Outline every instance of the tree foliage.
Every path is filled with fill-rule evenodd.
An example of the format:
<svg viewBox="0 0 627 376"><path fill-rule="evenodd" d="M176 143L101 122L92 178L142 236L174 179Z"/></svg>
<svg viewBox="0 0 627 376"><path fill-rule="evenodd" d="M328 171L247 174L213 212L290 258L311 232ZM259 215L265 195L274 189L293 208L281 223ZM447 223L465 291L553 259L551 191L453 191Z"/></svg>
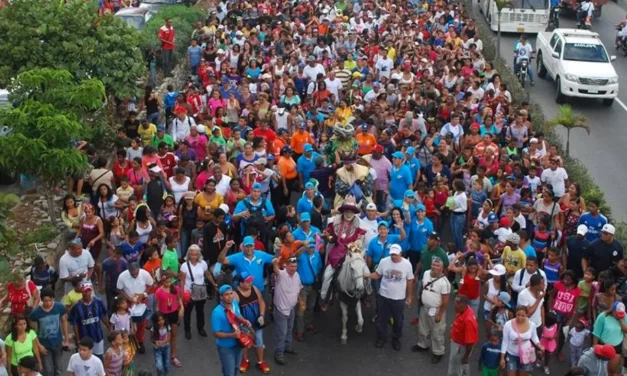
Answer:
<svg viewBox="0 0 627 376"><path fill-rule="evenodd" d="M83 173L87 165L86 157L78 150L72 146L72 142L82 139L85 132L83 122L95 111L105 104L105 89L103 83L96 79L89 79L77 82L68 71L44 68L20 73L10 86L11 99L18 103L17 107L6 109L0 112L0 127L6 126L11 130L8 135L0 138L0 167L11 172L31 174L44 182L51 188L68 177Z"/></svg>
<svg viewBox="0 0 627 376"><path fill-rule="evenodd" d="M0 87L7 87L13 78L25 71L38 68L52 68L68 70L79 80L95 77L102 81L107 89L112 89L118 97L128 97L137 94L137 80L145 75L146 67L139 47L140 37L139 33L119 19L111 15L100 17L96 3L82 0L14 0L0 10L0 33L3 37L3 41L0 45Z"/></svg>
<svg viewBox="0 0 627 376"><path fill-rule="evenodd" d="M145 51L150 49L155 50L159 50L161 45L158 38L158 31L165 23L165 18L170 18L175 29L175 52L174 57L175 61L186 55L187 48L190 45L191 35L195 27L196 21L202 21L206 15L202 10L196 7L189 7L182 5L163 7L154 17L149 20L142 31L142 41L141 48Z"/></svg>
<svg viewBox="0 0 627 376"><path fill-rule="evenodd" d="M577 128L585 129L589 136L590 132L590 127L588 123L587 118L583 115L575 112L570 105L561 105L558 109L556 117L550 120L546 121L545 126L551 129L559 125L566 128L567 134L566 155L569 156L570 148L570 131Z"/></svg>

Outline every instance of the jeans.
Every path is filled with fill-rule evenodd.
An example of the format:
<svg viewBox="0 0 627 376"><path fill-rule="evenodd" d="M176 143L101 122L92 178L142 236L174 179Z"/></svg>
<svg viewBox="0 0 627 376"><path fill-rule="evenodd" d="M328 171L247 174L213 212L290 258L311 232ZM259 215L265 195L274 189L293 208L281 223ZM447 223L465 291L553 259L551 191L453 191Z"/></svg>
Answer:
<svg viewBox="0 0 627 376"><path fill-rule="evenodd" d="M170 371L170 344L159 346L159 347L155 346L154 348L155 367L157 371L157 376L167 375Z"/></svg>
<svg viewBox="0 0 627 376"><path fill-rule="evenodd" d="M307 325L311 324L312 320L313 312L316 302L317 294L315 288L311 285L304 285L300 292L300 300L297 312L296 313L296 332L302 334L304 331Z"/></svg>
<svg viewBox="0 0 627 376"><path fill-rule="evenodd" d="M466 222L466 217L465 213L463 214L452 214L450 220L450 224L453 237L455 245L455 251L464 251L464 244L463 235L464 229Z"/></svg>
<svg viewBox="0 0 627 376"><path fill-rule="evenodd" d="M186 332L190 332L191 320L191 314L193 309L196 308L196 312L197 330L204 330L205 322L204 314L204 310L205 300L199 301L190 301L184 308L184 328Z"/></svg>
<svg viewBox="0 0 627 376"><path fill-rule="evenodd" d="M529 63L527 66L527 72L530 83L534 81L534 79L533 73L530 62L527 63ZM519 72L521 63L517 62L516 62L514 66L514 73L516 74Z"/></svg>
<svg viewBox="0 0 627 376"><path fill-rule="evenodd" d="M377 190L379 191L376 191L375 199L375 203L379 212L384 212L386 209L386 201L384 195L385 192L381 190Z"/></svg>
<svg viewBox="0 0 627 376"><path fill-rule="evenodd" d="M469 300L469 305L474 312L476 318L479 318L478 312L480 303L480 298L475 298L477 299Z"/></svg>
<svg viewBox="0 0 627 376"><path fill-rule="evenodd" d="M147 115L147 120L151 123L157 125L159 125L159 112L157 112Z"/></svg>
<svg viewBox="0 0 627 376"><path fill-rule="evenodd" d="M47 351L47 355L41 355L44 371L45 376L59 376L62 374L64 365L63 365L61 360L63 353L62 345L60 344L54 347L45 347Z"/></svg>
<svg viewBox="0 0 627 376"><path fill-rule="evenodd" d="M276 345L275 352L275 356L282 356L286 349L292 349L292 337L295 315L295 308L292 308L289 315L282 314L275 305L273 313L275 328L275 339Z"/></svg>
<svg viewBox="0 0 627 376"><path fill-rule="evenodd" d="M222 367L222 376L237 376L239 373L239 367L242 357L242 348L237 345L233 347L218 347L218 352L220 360Z"/></svg>
<svg viewBox="0 0 627 376"><path fill-rule="evenodd" d="M164 75L167 76L170 74L172 66L172 62L173 50L162 49L162 55L163 63Z"/></svg>
<svg viewBox="0 0 627 376"><path fill-rule="evenodd" d="M377 294L377 311L378 315L376 323L377 341L383 341L387 340L388 327L389 323L389 318L393 318L392 337L393 341L401 339L402 334L402 330L404 314L404 305L405 301L404 299L398 300L389 299Z"/></svg>
<svg viewBox="0 0 627 376"><path fill-rule="evenodd" d="M179 253L179 257L184 259L186 255L187 250L191 245L191 235L192 229L188 230L184 228L182 228L180 234L180 242Z"/></svg>

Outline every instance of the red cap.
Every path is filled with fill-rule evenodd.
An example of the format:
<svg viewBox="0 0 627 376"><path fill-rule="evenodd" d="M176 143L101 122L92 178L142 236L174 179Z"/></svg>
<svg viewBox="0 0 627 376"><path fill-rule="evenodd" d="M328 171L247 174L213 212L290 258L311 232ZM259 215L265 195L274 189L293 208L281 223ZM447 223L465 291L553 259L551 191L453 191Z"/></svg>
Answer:
<svg viewBox="0 0 627 376"><path fill-rule="evenodd" d="M384 150L383 146L379 145L375 145L373 149L373 151L378 152L383 152Z"/></svg>
<svg viewBox="0 0 627 376"><path fill-rule="evenodd" d="M472 130L472 128L479 129L480 129L480 124L478 123L472 123L470 127Z"/></svg>
<svg viewBox="0 0 627 376"><path fill-rule="evenodd" d="M510 222L508 218L506 217L502 217L500 220L500 225L503 227L508 227L510 226Z"/></svg>
<svg viewBox="0 0 627 376"><path fill-rule="evenodd" d="M597 356L608 360L613 359L616 355L616 351L613 346L605 344L606 345L595 345L594 348L594 352Z"/></svg>
<svg viewBox="0 0 627 376"><path fill-rule="evenodd" d="M187 109L183 107L180 107L176 109L175 114L187 114Z"/></svg>

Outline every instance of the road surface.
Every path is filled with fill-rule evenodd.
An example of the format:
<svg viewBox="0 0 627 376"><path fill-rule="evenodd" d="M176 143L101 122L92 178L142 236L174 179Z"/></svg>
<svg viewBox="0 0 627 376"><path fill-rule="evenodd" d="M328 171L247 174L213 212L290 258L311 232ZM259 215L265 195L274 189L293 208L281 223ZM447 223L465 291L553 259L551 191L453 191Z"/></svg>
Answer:
<svg viewBox="0 0 627 376"><path fill-rule="evenodd" d="M619 78L619 95L612 107L603 107L599 100L576 99L567 101L574 109L587 117L591 130L590 136L584 129L571 130L570 147L571 155L581 160L598 185L602 188L616 218L627 220L627 196L623 188L624 162L627 158L627 121L627 58L617 53L614 47L616 31L614 26L624 19L627 12L624 8L626 4L611 0L602 8L602 16L593 20L592 30L599 34L610 55L619 55L613 64ZM533 100L541 105L547 119L555 117L558 106L554 101L555 88L552 79L538 79L535 59L532 64L536 79L535 86L530 88L530 95ZM502 34L500 54L511 67L514 44L519 38L519 34ZM574 15L561 15L560 20L560 28L575 28L576 21ZM562 137L565 146L566 134L565 128L557 127L556 132ZM474 2L473 7L479 19L486 20L483 16L478 14L479 6ZM529 39L535 50L535 35L529 35Z"/></svg>

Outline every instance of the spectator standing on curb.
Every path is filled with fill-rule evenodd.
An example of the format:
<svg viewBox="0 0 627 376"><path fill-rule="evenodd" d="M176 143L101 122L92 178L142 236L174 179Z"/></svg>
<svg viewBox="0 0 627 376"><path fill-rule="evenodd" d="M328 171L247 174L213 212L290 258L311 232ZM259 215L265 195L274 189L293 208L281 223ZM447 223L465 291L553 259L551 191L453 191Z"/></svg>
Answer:
<svg viewBox="0 0 627 376"><path fill-rule="evenodd" d="M169 76L171 71L172 67L173 52L175 47L174 40L175 34L175 30L173 26L170 18L165 18L165 25L160 28L158 34L159 41L161 42L161 47L163 63L164 75L165 77Z"/></svg>

